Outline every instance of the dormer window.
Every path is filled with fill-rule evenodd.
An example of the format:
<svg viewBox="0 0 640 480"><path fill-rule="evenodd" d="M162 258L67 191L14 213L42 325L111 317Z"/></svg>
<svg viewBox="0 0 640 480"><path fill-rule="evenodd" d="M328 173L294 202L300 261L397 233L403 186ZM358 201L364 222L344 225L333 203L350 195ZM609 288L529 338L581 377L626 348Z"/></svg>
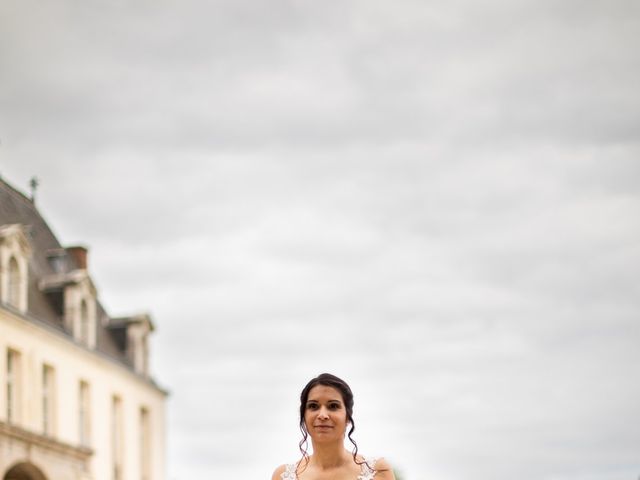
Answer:
<svg viewBox="0 0 640 480"><path fill-rule="evenodd" d="M7 303L11 306L17 309L20 309L21 289L21 278L19 265L14 255L9 259L8 286L8 294Z"/></svg>
<svg viewBox="0 0 640 480"><path fill-rule="evenodd" d="M149 362L148 331L144 336L141 342L141 348L142 353L141 355L142 357L140 361L141 365L140 364L140 369L144 376L149 376Z"/></svg>
<svg viewBox="0 0 640 480"><path fill-rule="evenodd" d="M109 322L109 328L117 339L119 339L119 346L126 354L131 365L136 373L146 377L149 376L149 353L148 338L150 333L155 329L150 316L145 313L136 315L114 318Z"/></svg>
<svg viewBox="0 0 640 480"><path fill-rule="evenodd" d="M96 346L97 291L87 270L87 247L77 246L64 249L49 250L48 255L49 263L54 273L41 278L38 285L42 292L46 292L60 313L63 326L73 337L76 341L91 349Z"/></svg>
<svg viewBox="0 0 640 480"><path fill-rule="evenodd" d="M96 307L95 290L87 276L77 283L67 285L64 290L65 308L65 323L71 331L75 340L90 348L95 347L96 339Z"/></svg>
<svg viewBox="0 0 640 480"><path fill-rule="evenodd" d="M80 326L80 342L86 345L90 344L89 343L90 333L90 324L89 311L86 300L83 299L81 302L80 313L80 320L79 318Z"/></svg>
<svg viewBox="0 0 640 480"><path fill-rule="evenodd" d="M31 251L25 227L17 224L0 226L0 300L5 304L17 310L22 313L26 312L28 304L28 261Z"/></svg>
<svg viewBox="0 0 640 480"><path fill-rule="evenodd" d="M136 323L129 326L128 333L131 350L130 354L133 356L133 365L136 372L144 376L149 376L149 360L148 337L153 328L150 318L147 316L142 318Z"/></svg>

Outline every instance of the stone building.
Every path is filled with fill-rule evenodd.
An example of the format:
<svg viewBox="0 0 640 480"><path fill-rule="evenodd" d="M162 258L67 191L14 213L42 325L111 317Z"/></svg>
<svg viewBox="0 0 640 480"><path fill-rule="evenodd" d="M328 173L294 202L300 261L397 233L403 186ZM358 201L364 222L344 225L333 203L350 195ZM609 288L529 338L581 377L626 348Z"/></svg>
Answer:
<svg viewBox="0 0 640 480"><path fill-rule="evenodd" d="M166 392L153 381L148 370L148 337L155 327L148 313L116 318L110 316L98 298L98 292L88 270L88 252L84 246L62 246L40 214L32 200L0 178L0 480L164 480L165 440L165 408Z"/></svg>

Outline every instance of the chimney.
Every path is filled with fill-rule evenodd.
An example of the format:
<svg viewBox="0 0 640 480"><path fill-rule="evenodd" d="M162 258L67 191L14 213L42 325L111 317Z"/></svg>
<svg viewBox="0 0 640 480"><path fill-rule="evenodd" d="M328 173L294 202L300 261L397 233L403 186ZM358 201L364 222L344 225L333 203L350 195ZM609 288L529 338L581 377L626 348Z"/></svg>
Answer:
<svg viewBox="0 0 640 480"><path fill-rule="evenodd" d="M73 246L69 247L66 247L67 254L76 264L77 268L85 270L87 269L88 253L88 249L83 246Z"/></svg>

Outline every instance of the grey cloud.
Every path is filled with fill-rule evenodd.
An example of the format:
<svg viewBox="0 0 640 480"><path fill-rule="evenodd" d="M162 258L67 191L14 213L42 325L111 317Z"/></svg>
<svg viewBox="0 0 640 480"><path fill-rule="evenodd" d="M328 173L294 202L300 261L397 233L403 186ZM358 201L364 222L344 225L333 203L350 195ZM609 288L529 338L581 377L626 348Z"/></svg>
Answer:
<svg viewBox="0 0 640 480"><path fill-rule="evenodd" d="M387 455L410 478L546 478L616 480L638 474L638 437L633 428L639 389L629 379L637 377L638 252L637 69L634 46L639 12L634 2L397 2L208 2L143 2L4 2L0 8L0 103L1 173L24 184L32 173L42 178L37 202L65 244L80 242L91 245L91 267L106 307L117 314L150 307L157 325L152 362L160 382L174 392L170 401L170 477L259 476L297 455L296 398L304 381L323 370L335 371L351 381L357 396L358 436L364 451ZM258 452L248 462L242 451Z"/></svg>

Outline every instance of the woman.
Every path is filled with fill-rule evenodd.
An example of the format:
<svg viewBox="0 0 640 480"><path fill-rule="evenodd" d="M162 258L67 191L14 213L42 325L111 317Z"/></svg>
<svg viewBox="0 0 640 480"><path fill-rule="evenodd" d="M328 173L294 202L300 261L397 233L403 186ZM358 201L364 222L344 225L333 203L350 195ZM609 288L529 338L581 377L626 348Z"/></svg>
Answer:
<svg viewBox="0 0 640 480"><path fill-rule="evenodd" d="M395 480L392 469L384 459L376 459L366 458L358 454L358 446L351 436L355 428L352 416L353 410L353 395L347 383L332 374L324 373L308 382L302 391L300 398L300 427L303 437L299 445L302 457L297 463L279 466L273 473L272 480L373 480ZM344 439L346 435L354 447L352 454L344 448ZM313 453L309 455L306 449L308 436L312 439Z"/></svg>

